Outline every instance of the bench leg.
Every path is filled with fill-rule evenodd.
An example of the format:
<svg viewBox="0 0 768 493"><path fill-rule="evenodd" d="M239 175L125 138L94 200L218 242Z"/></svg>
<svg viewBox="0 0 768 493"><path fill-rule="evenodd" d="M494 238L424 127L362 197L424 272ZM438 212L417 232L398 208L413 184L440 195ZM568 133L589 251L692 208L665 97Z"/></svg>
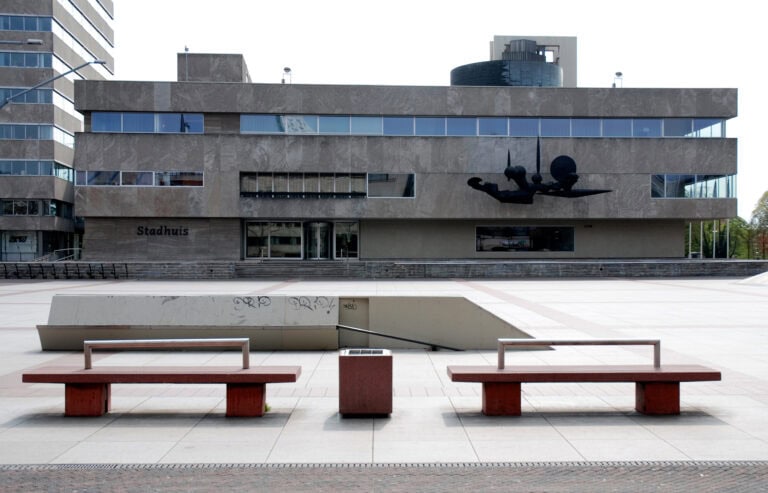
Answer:
<svg viewBox="0 0 768 493"><path fill-rule="evenodd" d="M680 399L679 382L636 382L636 409L639 413L654 415L668 415L680 413Z"/></svg>
<svg viewBox="0 0 768 493"><path fill-rule="evenodd" d="M482 410L483 414L493 416L519 416L521 413L521 384L517 382L502 383L498 382L483 382Z"/></svg>
<svg viewBox="0 0 768 493"><path fill-rule="evenodd" d="M262 383L260 384L239 384L231 383L227 385L227 393L226 416L231 417L258 417L263 416L266 403L266 385Z"/></svg>
<svg viewBox="0 0 768 493"><path fill-rule="evenodd" d="M65 384L65 416L101 416L110 410L111 402L111 384L107 383L99 384Z"/></svg>

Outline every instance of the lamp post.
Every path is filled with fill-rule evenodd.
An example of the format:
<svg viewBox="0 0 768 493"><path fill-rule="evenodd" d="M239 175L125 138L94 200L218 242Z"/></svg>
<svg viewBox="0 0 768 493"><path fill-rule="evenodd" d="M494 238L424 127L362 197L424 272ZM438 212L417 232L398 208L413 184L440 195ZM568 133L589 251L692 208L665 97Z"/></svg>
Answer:
<svg viewBox="0 0 768 493"><path fill-rule="evenodd" d="M10 96L0 103L0 110L2 108L13 100L29 92L39 88L47 84L56 80L79 70L91 64L99 64L104 65L106 62L103 60L95 60L86 62L61 74L46 80L30 88Z"/></svg>

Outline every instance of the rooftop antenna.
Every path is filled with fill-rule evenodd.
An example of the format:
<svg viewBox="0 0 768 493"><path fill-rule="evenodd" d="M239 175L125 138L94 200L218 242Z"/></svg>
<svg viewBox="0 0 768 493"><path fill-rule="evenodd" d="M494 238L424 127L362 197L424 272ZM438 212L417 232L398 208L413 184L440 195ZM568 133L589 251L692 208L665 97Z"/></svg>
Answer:
<svg viewBox="0 0 768 493"><path fill-rule="evenodd" d="M623 88L623 73L619 71L615 73L614 79L612 87L615 88L617 87L617 83L618 81L618 86L619 88Z"/></svg>
<svg viewBox="0 0 768 493"><path fill-rule="evenodd" d="M185 81L188 81L188 55L189 49L187 45L186 44L184 48L185 54Z"/></svg>
<svg viewBox="0 0 768 493"><path fill-rule="evenodd" d="M286 83L286 78L288 78L288 84L292 83L292 72L290 67L284 67L283 71L283 75L281 83L284 84Z"/></svg>

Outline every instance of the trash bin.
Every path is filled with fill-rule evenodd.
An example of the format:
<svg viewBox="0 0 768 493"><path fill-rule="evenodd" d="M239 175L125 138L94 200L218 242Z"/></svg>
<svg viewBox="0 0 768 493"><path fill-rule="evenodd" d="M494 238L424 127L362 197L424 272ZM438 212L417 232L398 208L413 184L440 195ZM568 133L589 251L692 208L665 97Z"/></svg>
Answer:
<svg viewBox="0 0 768 493"><path fill-rule="evenodd" d="M339 355L339 412L343 415L389 415L392 411L392 389L393 371L391 351L386 349L342 349Z"/></svg>

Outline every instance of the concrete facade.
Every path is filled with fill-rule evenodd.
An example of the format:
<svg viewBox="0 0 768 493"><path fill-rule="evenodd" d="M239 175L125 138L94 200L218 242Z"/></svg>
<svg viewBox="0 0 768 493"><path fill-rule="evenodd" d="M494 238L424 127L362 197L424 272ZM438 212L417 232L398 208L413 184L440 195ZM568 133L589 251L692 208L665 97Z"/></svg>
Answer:
<svg viewBox="0 0 768 493"><path fill-rule="evenodd" d="M0 103L5 105L0 113L0 124L4 131L0 144L0 200L5 204L18 203L22 206L0 210L0 261L29 261L40 258L55 259L79 254L80 236L73 214L74 192L73 184L74 134L83 130L83 116L74 110L74 75L63 77L22 97L9 97L93 60L104 60L104 66L88 65L77 71L80 78L101 79L110 77L114 70L114 61L111 53L114 37L113 22L113 2L109 0L74 0L67 2L52 0L7 0L0 5L0 15L6 21L0 29L0 50L9 56L0 68ZM32 63L27 59L21 65L14 57L20 54L41 58ZM23 136L17 131L23 128L34 131Z"/></svg>
<svg viewBox="0 0 768 493"><path fill-rule="evenodd" d="M535 172L537 138L509 136L417 136L334 134L317 132L241 133L241 115L320 116L523 118L562 119L712 119L724 122L738 114L736 89L663 89L472 87L342 86L246 83L246 70L235 57L213 62L215 55L209 55L210 78L225 72L240 82L169 82L81 81L76 84L76 108L85 115L85 132L77 136L76 167L84 172L168 172L184 170L203 172L203 186L75 186L76 213L86 219L85 258L89 260L235 260L255 258L247 246L247 227L251 222L299 224L303 231L300 258L310 258L305 246L310 242L308 225L350 223L358 226L359 259L456 258L489 259L683 257L686 221L736 216L736 198L652 198L652 175L736 176L737 166L736 139L684 137L634 138L541 137L541 162L545 183L550 162L559 155L571 156L578 165L578 188L611 190L607 193L572 199L538 195L532 205L502 203L466 185L474 175L514 190L503 174L508 152L513 163ZM268 197L245 194L240 178L247 173L308 174L413 174L413 197ZM476 227L563 227L573 231L573 248L565 251L477 251ZM92 131L92 115L111 112L195 113L204 115L203 133L121 133ZM328 259L339 258L331 233ZM206 74L199 64L193 71L201 81ZM188 55L197 64L206 60Z"/></svg>

